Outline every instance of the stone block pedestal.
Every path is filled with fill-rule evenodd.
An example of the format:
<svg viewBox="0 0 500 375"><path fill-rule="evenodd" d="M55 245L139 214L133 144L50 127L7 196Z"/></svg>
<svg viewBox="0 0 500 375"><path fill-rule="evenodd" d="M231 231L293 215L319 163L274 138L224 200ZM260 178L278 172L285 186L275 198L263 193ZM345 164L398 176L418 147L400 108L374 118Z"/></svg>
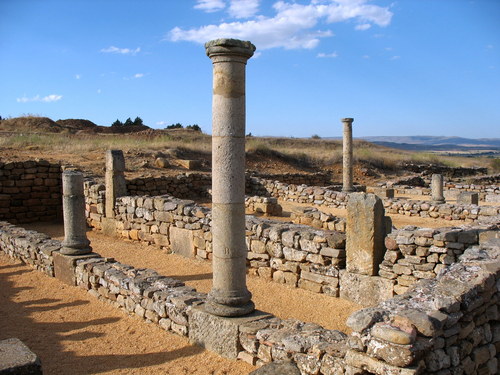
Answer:
<svg viewBox="0 0 500 375"><path fill-rule="evenodd" d="M76 263L78 260L92 258L96 257L100 257L100 255L96 253L92 253L81 255L65 255L58 252L52 252L54 268L55 277L61 281L71 286L76 286L76 276L75 278Z"/></svg>
<svg viewBox="0 0 500 375"><path fill-rule="evenodd" d="M235 317L222 317L211 314L205 311L203 305L194 307L189 313L189 338L192 343L196 344L227 358L236 359L241 349L239 342L239 337L240 327L252 322L271 317L271 315L257 310L250 314L245 316Z"/></svg>

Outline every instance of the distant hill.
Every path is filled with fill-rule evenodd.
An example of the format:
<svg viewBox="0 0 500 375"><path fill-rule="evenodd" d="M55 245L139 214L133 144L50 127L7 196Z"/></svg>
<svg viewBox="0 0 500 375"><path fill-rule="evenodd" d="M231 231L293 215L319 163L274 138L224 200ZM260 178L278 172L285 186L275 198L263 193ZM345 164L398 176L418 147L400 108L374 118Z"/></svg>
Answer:
<svg viewBox="0 0 500 375"><path fill-rule="evenodd" d="M27 116L5 119L0 121L0 132L13 132L20 133L24 132L29 133L89 133L133 133L152 129L145 125L138 125L110 127L97 125L89 120L83 119L67 119L54 121L47 117Z"/></svg>
<svg viewBox="0 0 500 375"><path fill-rule="evenodd" d="M487 150L500 151L500 138L483 138L477 139L458 137L430 136L373 136L371 137L361 137L361 138L370 142L388 147L409 150L421 151L425 150L434 151L460 151Z"/></svg>

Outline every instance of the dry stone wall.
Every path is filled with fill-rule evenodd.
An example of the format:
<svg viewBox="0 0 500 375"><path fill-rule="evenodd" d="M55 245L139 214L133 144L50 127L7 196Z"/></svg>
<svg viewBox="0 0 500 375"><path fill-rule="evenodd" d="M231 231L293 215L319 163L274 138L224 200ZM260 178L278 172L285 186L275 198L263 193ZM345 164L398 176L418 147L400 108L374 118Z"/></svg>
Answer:
<svg viewBox="0 0 500 375"><path fill-rule="evenodd" d="M201 324L211 332L212 347L220 354L258 365L286 360L293 361L304 375L370 374L384 375L453 374L498 374L498 355L500 348L500 242L487 242L484 235L483 243L467 248L456 262L441 270L435 279L419 281L404 294L351 314L347 323L353 331L351 335L292 319L285 320L265 313L233 323L231 319L215 317L203 312L206 295L186 286L181 282L159 274L149 269L139 269L99 256L78 260L75 267L76 284L94 296L120 309L143 319L164 329L196 340L195 332L199 332ZM20 259L49 274L52 252L60 248L60 242L2 221L0 227L0 249L12 257ZM41 254L50 255L42 260Z"/></svg>
<svg viewBox="0 0 500 375"><path fill-rule="evenodd" d="M335 231L315 230L303 225L288 224L247 216L246 223L247 260L250 268L250 272L275 281L321 293L338 296L339 271L345 264L345 233ZM169 249L184 256L207 260L212 260L211 210L197 205L192 201L179 199L169 196L127 196L116 199L115 215L113 221L113 234L128 239L145 242ZM87 216L89 225L97 229L102 229L106 222L105 215L98 213L97 203L88 205Z"/></svg>
<svg viewBox="0 0 500 375"><path fill-rule="evenodd" d="M499 236L498 226L492 225L490 226L481 226L457 228L419 228L412 226L408 226L402 229L393 231L385 237L386 250L384 259L379 268L379 276L395 281L394 290L395 294L403 294L420 279L434 279L436 275L448 266L457 262L466 249L473 245L477 245L490 237Z"/></svg>
<svg viewBox="0 0 500 375"><path fill-rule="evenodd" d="M137 178L127 181L127 190L130 195L148 195L153 196L158 195L169 194L179 198L206 197L210 196L209 191L211 184L211 175L207 174L191 173L185 173L172 177L164 176L157 178L149 177L141 178Z"/></svg>
<svg viewBox="0 0 500 375"><path fill-rule="evenodd" d="M62 217L61 172L61 166L44 160L31 160L22 162L0 162L0 220L7 220L12 223L27 223L37 221L53 221Z"/></svg>
<svg viewBox="0 0 500 375"><path fill-rule="evenodd" d="M305 174L295 173L273 174L265 174L252 172L250 176L254 176L258 178L265 179L270 179L284 183L289 184L301 185L303 184L313 186L327 186L332 184L332 177L331 173L323 173Z"/></svg>

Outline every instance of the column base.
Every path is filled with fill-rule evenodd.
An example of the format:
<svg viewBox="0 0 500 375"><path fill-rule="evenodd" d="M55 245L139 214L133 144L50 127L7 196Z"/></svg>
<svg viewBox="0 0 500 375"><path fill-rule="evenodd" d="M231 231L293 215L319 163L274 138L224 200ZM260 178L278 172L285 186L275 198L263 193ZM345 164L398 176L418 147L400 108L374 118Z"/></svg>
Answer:
<svg viewBox="0 0 500 375"><path fill-rule="evenodd" d="M431 203L436 204L443 204L445 203L445 199L439 199L437 200L432 200Z"/></svg>
<svg viewBox="0 0 500 375"><path fill-rule="evenodd" d="M234 317L247 315L255 311L255 304L251 301L241 305L233 306L225 305L210 301L207 301L204 306L204 310L208 313L218 316L225 317Z"/></svg>

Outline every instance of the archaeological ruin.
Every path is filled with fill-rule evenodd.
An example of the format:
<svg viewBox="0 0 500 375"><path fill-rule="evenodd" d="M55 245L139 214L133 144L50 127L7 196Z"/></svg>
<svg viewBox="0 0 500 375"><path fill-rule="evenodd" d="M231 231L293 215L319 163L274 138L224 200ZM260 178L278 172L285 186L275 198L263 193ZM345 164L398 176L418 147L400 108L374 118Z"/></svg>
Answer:
<svg viewBox="0 0 500 375"><path fill-rule="evenodd" d="M418 172L416 187L409 180L388 182L375 186L358 186L353 181L352 118L343 118L343 177L341 185L325 174L262 175L245 172L245 69L256 48L249 42L223 38L206 43L206 52L213 65L213 92L212 175L191 172L174 177L125 178L126 161L122 150L107 150L104 176L92 176L46 161L0 162L0 251L68 284L88 291L94 297L215 352L227 358L245 361L257 367L286 362L284 373L338 375L498 374L500 366L500 205L500 186L496 182L466 183L439 170L425 174ZM313 323L279 317L256 309L246 283L247 274L308 291L355 302L364 307L347 318L350 333L330 330ZM196 291L183 282L149 269L139 269L94 253L85 233L86 226L117 239L146 243L187 258L211 262L213 270L212 290L207 294ZM408 226L395 228L389 215L459 221L462 226L435 228ZM25 223L63 219L65 236L63 242L21 227ZM283 220L284 204L295 204L288 220ZM330 208L345 210L345 217L338 217L328 212ZM211 205L197 203L211 197ZM405 195L425 197L412 200Z"/></svg>

